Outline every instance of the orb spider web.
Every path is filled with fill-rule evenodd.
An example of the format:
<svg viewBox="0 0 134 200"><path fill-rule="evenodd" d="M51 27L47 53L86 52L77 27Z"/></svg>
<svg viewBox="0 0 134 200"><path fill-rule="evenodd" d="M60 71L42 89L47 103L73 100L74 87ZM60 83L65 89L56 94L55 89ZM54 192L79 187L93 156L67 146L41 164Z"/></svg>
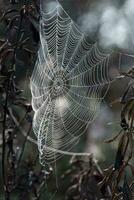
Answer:
<svg viewBox="0 0 134 200"><path fill-rule="evenodd" d="M97 42L93 43L90 41L88 36L80 31L79 27L75 24L60 4L58 4L56 8L47 13L41 10L40 29L40 46L36 63L31 79L32 106L34 111L33 126L34 133L37 137L40 159L42 165L53 162L59 158L64 154L70 155L74 154L71 150L78 142L81 135L85 133L89 124L95 119L99 111L101 102L105 96L110 83L109 68L109 59L111 52L105 52Z"/></svg>

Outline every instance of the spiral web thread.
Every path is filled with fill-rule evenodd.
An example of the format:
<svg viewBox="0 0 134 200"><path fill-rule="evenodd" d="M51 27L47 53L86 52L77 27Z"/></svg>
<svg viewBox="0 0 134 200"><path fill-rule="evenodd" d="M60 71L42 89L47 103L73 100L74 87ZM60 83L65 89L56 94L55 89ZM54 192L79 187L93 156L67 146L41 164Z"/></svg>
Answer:
<svg viewBox="0 0 134 200"><path fill-rule="evenodd" d="M33 128L34 132L37 137L40 156L40 160L42 164L54 162L64 154L70 155L74 153L70 151L78 141L81 135L86 132L88 124L92 122L96 117L100 107L100 103L104 97L108 89L110 81L109 75L108 73L110 53L106 52L99 46L97 42L93 44L90 42L88 36L82 33L59 3L56 8L47 14L42 9L41 13L40 28L40 40L41 42L35 67L31 79L32 106L34 111Z"/></svg>

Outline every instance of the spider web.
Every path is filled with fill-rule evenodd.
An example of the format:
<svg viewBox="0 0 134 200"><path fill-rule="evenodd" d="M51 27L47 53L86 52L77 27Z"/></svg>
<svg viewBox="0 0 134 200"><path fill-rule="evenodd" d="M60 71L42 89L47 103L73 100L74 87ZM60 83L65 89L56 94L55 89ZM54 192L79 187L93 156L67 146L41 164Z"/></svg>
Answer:
<svg viewBox="0 0 134 200"><path fill-rule="evenodd" d="M40 28L40 38L41 44L38 52L38 56L31 79L32 106L34 111L33 128L34 132L37 137L40 156L40 160L43 165L53 162L64 154L74 154L70 151L79 140L80 136L86 132L89 123L91 123L96 117L100 108L100 103L104 97L108 89L110 81L109 73L109 61L110 53L103 50L98 43L91 43L87 35L81 32L77 25L73 21L59 3L56 8L47 14L42 9L41 13Z"/></svg>

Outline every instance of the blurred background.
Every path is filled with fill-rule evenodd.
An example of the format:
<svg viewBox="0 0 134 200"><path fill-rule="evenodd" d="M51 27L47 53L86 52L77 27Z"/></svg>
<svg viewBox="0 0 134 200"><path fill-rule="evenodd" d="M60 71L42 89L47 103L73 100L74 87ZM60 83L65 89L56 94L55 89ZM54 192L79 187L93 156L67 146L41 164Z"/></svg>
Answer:
<svg viewBox="0 0 134 200"><path fill-rule="evenodd" d="M6 195L6 199L43 199L65 199L65 195L70 183L70 177L61 178L66 171L70 166L70 162L71 157L65 156L56 162L55 166L50 166L46 169L40 165L38 157L38 148L36 142L36 138L32 130L32 125L33 112L31 106L30 77L33 71L39 45L39 36L38 32L39 20L39 1L17 0L0 0L0 90L0 170L0 199L4 199L3 185L8 183L9 191ZM107 144L103 141L114 136L121 130L120 121L120 116L122 107L121 100L125 92L132 81L131 78L122 76L123 73L127 73L133 66L134 60L134 40L133 36L134 30L134 25L133 21L134 15L134 5L132 0L116 0L112 1L108 0L59 0L59 2L68 14L79 27L82 32L87 32L92 41L97 41L103 46L107 48L113 49L109 64L110 76L113 81L109 86L108 92L101 104L101 108L96 119L90 124L85 135L83 135L75 149L78 152L92 152L98 161L99 166L104 169L112 165L115 158L118 145L118 140ZM57 1L43 0L44 9L49 10L55 8ZM3 130L3 121L4 115L6 120L4 124L5 143L4 154L4 172L2 168L3 148L3 142L2 138ZM8 95L7 107L5 111L5 102ZM7 95L7 85L7 81L9 91ZM36 198L36 191L40 195ZM11 77L9 83L7 77ZM3 180L5 178L5 184Z"/></svg>

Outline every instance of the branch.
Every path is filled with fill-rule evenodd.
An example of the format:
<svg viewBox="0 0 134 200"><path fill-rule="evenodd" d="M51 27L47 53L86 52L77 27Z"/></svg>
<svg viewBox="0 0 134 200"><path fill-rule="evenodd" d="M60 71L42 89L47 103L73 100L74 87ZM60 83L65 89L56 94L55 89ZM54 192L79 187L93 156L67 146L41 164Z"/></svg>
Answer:
<svg viewBox="0 0 134 200"><path fill-rule="evenodd" d="M2 145L3 143L2 148L2 170L3 182L4 186L5 198L8 190L7 187L5 172L5 155L6 141L5 137L6 123L7 110L8 98L8 91L9 83L9 79L8 79L6 87L6 95L4 109L4 115L2 127L3 128L2 133Z"/></svg>
<svg viewBox="0 0 134 200"><path fill-rule="evenodd" d="M24 137L27 137L27 140L32 143L36 145L37 145L37 141L31 137L29 136L27 136L27 132L21 127L19 122L18 121L15 117L11 108L8 108L9 113L11 118L18 129Z"/></svg>

